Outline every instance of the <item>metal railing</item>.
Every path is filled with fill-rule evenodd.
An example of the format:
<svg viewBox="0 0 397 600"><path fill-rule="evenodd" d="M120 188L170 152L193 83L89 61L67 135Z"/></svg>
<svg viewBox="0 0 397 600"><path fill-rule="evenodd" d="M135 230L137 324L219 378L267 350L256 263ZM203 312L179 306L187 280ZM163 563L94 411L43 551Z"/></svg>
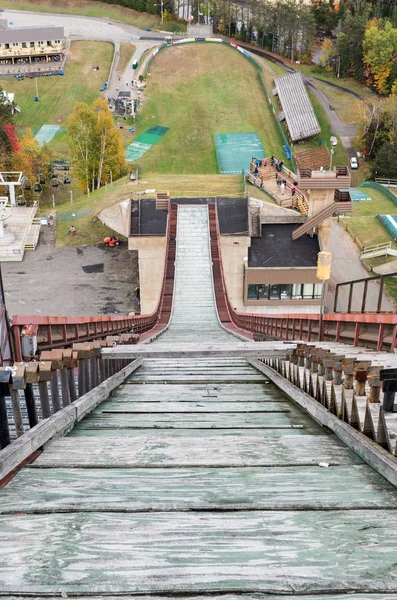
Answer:
<svg viewBox="0 0 397 600"><path fill-rule="evenodd" d="M116 335L129 332L147 337L151 334L155 334L166 326L170 317L172 302L173 291L175 248L176 242L177 206L170 204L167 222L166 247L162 288L160 297L156 310L148 315L117 316L65 317L32 316L17 315L12 318L12 329L14 344L14 355L16 361L31 360L36 352L35 341L39 351L65 347L76 343L103 339L110 335Z"/></svg>
<svg viewBox="0 0 397 600"><path fill-rule="evenodd" d="M384 291L384 284L387 277L397 277L397 271L386 275L379 275L371 277L358 279L336 284L334 303L333 310L336 314L338 306L339 292L341 288L348 287L349 291L347 307L346 313L349 314L352 312L352 305L354 286L359 284L363 284L363 289L361 307L361 313L365 313L367 300L368 286L369 282L375 282L379 281L380 285L379 286L376 313L382 313L382 303Z"/></svg>
<svg viewBox="0 0 397 600"><path fill-rule="evenodd" d="M355 346L361 345L378 350L385 350L390 351L397 347L397 313L337 313L324 315L321 330L319 314L261 314L243 313L235 311L229 300L224 280L221 257L219 251L219 258L213 256L213 274L218 310L223 325L258 340L274 339L313 341L323 340L351 344ZM209 213L210 221L211 248L216 247L215 236L217 236L219 249L219 227L215 205Z"/></svg>

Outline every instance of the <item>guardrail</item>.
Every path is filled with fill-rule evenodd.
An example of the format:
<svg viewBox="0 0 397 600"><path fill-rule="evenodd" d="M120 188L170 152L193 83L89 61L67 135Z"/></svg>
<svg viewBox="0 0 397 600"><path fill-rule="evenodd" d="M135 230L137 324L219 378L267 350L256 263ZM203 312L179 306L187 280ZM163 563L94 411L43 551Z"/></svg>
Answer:
<svg viewBox="0 0 397 600"><path fill-rule="evenodd" d="M381 185L388 187L397 187L397 179L377 178L375 178L375 182Z"/></svg>
<svg viewBox="0 0 397 600"><path fill-rule="evenodd" d="M361 251L364 251L364 246L351 228L345 219L340 219L339 222L345 229L350 235L355 243L357 244Z"/></svg>

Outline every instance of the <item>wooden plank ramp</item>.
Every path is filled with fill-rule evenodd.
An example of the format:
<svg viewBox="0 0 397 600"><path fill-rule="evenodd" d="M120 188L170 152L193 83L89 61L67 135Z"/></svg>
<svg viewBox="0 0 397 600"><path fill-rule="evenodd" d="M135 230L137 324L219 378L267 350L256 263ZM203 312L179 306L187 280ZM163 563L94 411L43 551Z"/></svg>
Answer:
<svg viewBox="0 0 397 600"><path fill-rule="evenodd" d="M119 388L64 437L53 439L35 461L22 469L0 492L0 596L13 600L66 598L168 600L200 598L231 600L281 600L290 595L306 600L397 600L397 491L325 428L314 422L265 376L235 352L258 352L222 330L217 320L210 273L207 207L184 207L178 221L175 302L169 330L148 348L161 350L145 357L142 367L120 384ZM267 350L275 356L285 355L286 345L278 344ZM186 358L180 350L186 340L191 347Z"/></svg>
<svg viewBox="0 0 397 600"><path fill-rule="evenodd" d="M134 376L128 378L107 401L103 402L66 437L52 441L33 464L22 469L0 494L0 597L59 597L63 595L111 598L113 594L176 597L221 594L235 599L253 594L338 594L349 599L351 590L364 593L359 599L393 598L397 591L397 493L393 487L336 438L313 422L270 382L244 360L231 365L235 382L211 383L219 380L226 365L218 365L220 374L206 358L179 360L179 383L161 383L158 375L173 370L173 360L148 361L135 376L145 383L133 385ZM207 384L188 383L190 376L201 372Z"/></svg>

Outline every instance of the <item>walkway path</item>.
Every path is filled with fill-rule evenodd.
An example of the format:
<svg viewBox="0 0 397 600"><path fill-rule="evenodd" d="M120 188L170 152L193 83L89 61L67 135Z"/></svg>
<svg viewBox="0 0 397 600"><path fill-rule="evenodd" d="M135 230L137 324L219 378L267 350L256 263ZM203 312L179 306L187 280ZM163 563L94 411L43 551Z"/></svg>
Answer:
<svg viewBox="0 0 397 600"><path fill-rule="evenodd" d="M338 600L389 600L397 590L396 572L397 491L331 434L317 425L260 373L239 357L149 359L106 401L101 404L66 437L53 440L35 462L22 470L0 493L0 593L24 600L31 596L62 597L99 596L103 599L135 594L168 598L228 594L229 600L258 598L258 592L306 598L303 594L317 594L317 600L327 600L338 592ZM162 338L176 348L182 339L230 337L219 329L215 318L209 264L206 207L185 207L180 208L175 306L170 329Z"/></svg>
<svg viewBox="0 0 397 600"><path fill-rule="evenodd" d="M327 305L328 311L333 312L333 307L336 284L341 282L365 278L372 275L366 271L361 262L358 248L349 234L342 226L333 221L331 232L332 274L329 286L329 291L327 297ZM370 283L368 287L367 295L366 310L371 311L376 311L377 307L379 287L377 283ZM352 311L360 311L362 299L363 285L358 285L353 287ZM342 312L346 312L347 308L349 290L346 286L339 291L338 310ZM396 311L393 305L384 294L381 307L383 311Z"/></svg>

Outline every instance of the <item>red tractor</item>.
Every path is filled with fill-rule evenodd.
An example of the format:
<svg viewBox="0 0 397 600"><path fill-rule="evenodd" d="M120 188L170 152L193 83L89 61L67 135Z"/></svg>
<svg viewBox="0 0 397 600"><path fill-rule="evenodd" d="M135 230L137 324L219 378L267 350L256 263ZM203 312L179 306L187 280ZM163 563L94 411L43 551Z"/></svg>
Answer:
<svg viewBox="0 0 397 600"><path fill-rule="evenodd" d="M104 242L106 246L111 247L119 246L120 242L117 236L108 236L104 238Z"/></svg>

